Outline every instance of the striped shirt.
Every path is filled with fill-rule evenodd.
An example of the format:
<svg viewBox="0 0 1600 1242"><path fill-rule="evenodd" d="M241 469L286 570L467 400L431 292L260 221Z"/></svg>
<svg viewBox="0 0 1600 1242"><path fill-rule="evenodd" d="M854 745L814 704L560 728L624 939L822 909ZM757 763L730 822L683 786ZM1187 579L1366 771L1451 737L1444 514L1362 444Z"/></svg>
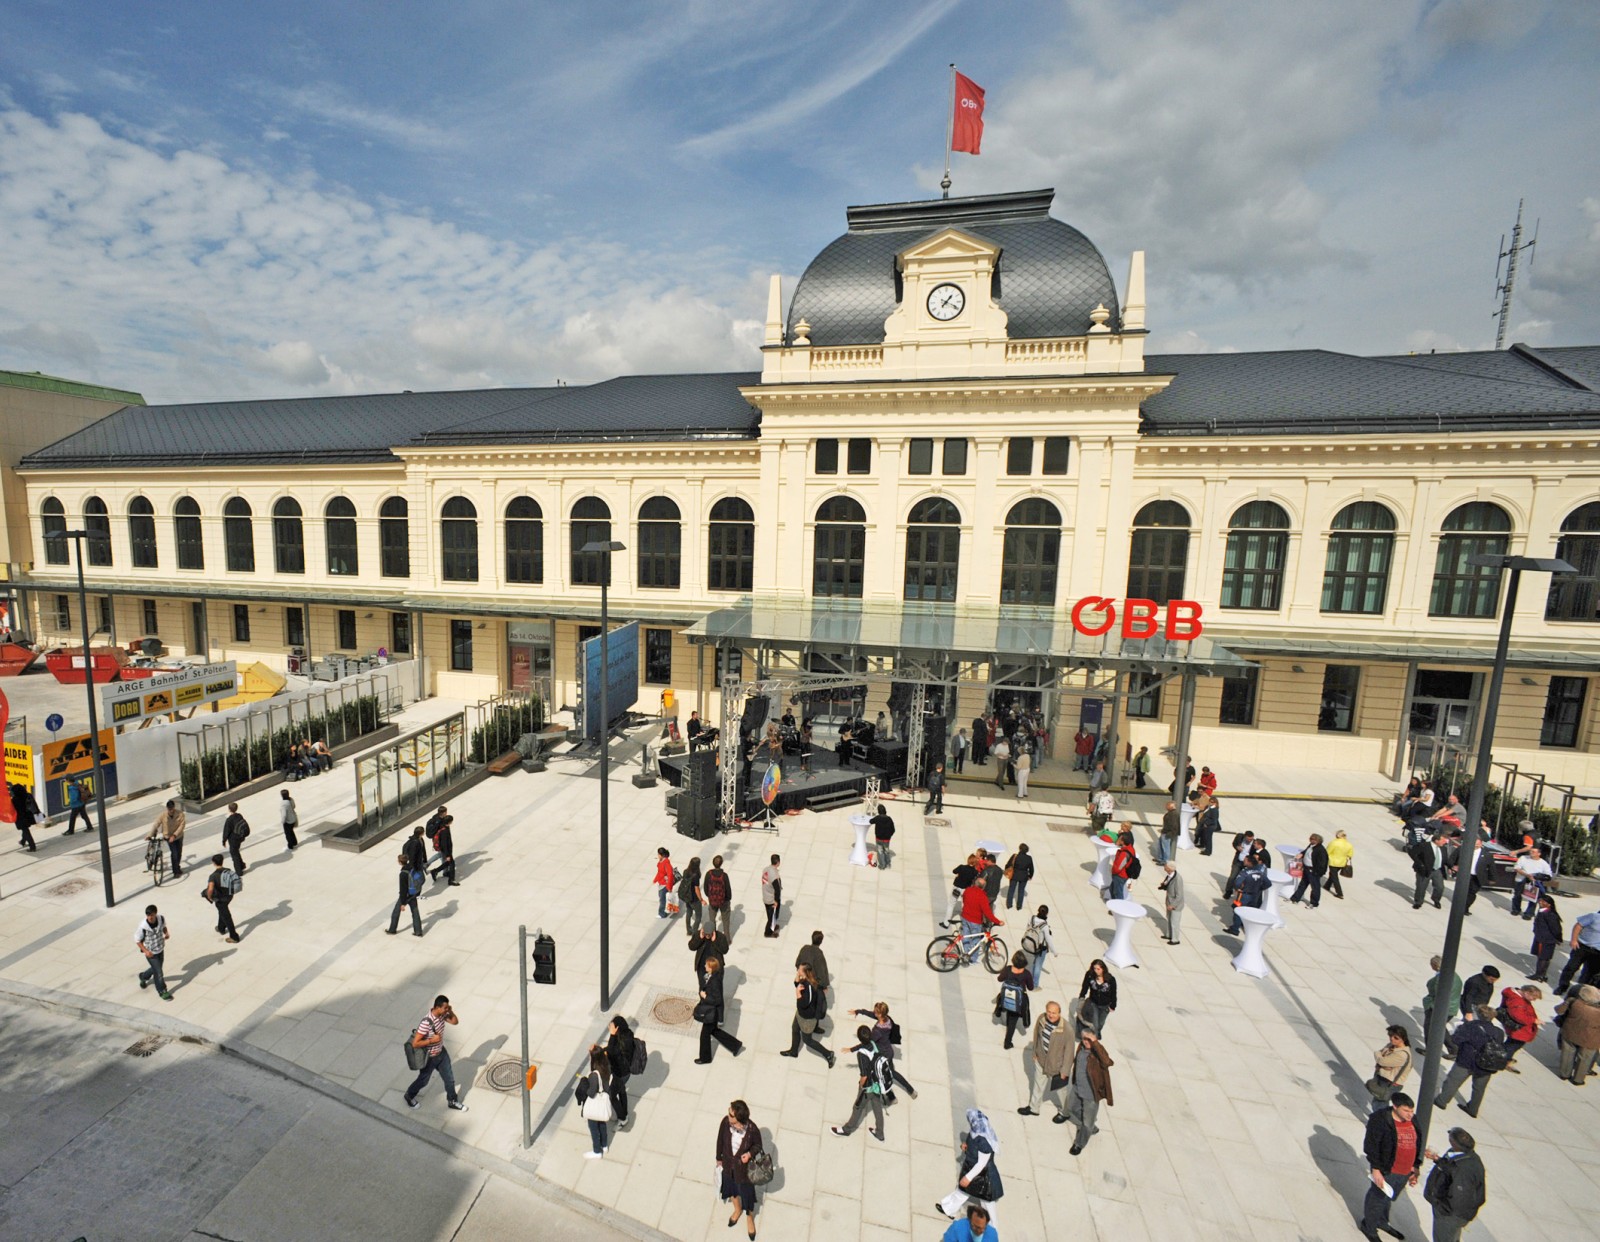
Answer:
<svg viewBox="0 0 1600 1242"><path fill-rule="evenodd" d="M431 1012L418 1024L417 1031L425 1041L436 1038L440 1041L427 1047L429 1057L437 1057L443 1050L443 1037L446 1020L442 1017L435 1017Z"/></svg>
<svg viewBox="0 0 1600 1242"><path fill-rule="evenodd" d="M136 945L143 946L152 954L163 953L166 936L166 926L164 916L158 914L153 927L146 918L141 918L138 924L135 939Z"/></svg>

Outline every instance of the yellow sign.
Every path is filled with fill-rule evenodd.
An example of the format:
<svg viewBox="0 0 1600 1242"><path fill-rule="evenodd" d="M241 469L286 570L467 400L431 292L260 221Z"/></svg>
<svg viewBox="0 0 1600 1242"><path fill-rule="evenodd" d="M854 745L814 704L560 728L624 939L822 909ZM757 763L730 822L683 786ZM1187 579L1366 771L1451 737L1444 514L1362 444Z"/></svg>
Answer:
<svg viewBox="0 0 1600 1242"><path fill-rule="evenodd" d="M111 711L112 723L116 724L140 718L141 712L139 701L135 699L116 702L111 704Z"/></svg>
<svg viewBox="0 0 1600 1242"><path fill-rule="evenodd" d="M173 693L174 705L181 707L202 702L205 696L205 687L199 684L177 688Z"/></svg>
<svg viewBox="0 0 1600 1242"><path fill-rule="evenodd" d="M30 791L34 789L33 747L24 744L4 743L5 765L5 778L8 783L21 785Z"/></svg>
<svg viewBox="0 0 1600 1242"><path fill-rule="evenodd" d="M145 714L151 715L169 712L173 709L173 697L171 691L160 691L143 696L143 710Z"/></svg>
<svg viewBox="0 0 1600 1242"><path fill-rule="evenodd" d="M47 743L42 747L46 782L92 772L94 759L90 748L88 734ZM100 733L100 758L103 765L115 762L115 732L104 728Z"/></svg>

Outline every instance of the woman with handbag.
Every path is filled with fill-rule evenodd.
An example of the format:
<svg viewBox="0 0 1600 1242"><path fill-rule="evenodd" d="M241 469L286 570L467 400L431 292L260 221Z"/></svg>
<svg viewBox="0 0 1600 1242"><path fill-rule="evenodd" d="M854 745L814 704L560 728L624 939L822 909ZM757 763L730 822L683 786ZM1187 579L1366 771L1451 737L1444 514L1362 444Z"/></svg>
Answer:
<svg viewBox="0 0 1600 1242"><path fill-rule="evenodd" d="M968 1132L962 1144L961 1170L957 1188L936 1203L936 1210L946 1218L957 1219L964 1216L970 1200L976 1200L988 1212L991 1222L995 1220L994 1204L1005 1193L997 1165L999 1141L988 1118L977 1108L969 1108L966 1112Z"/></svg>
<svg viewBox="0 0 1600 1242"><path fill-rule="evenodd" d="M1085 973L1079 995L1081 1002L1077 1021L1080 1028L1088 1028L1093 1030L1097 1038L1103 1033L1104 1024L1117 1004L1117 983L1102 959L1094 959Z"/></svg>
<svg viewBox="0 0 1600 1242"><path fill-rule="evenodd" d="M1374 1073L1365 1085L1373 1100L1373 1109L1387 1105L1394 1094L1400 1091L1412 1067L1412 1056L1408 1033L1402 1025L1392 1025L1387 1028L1388 1042L1376 1051Z"/></svg>
<svg viewBox="0 0 1600 1242"><path fill-rule="evenodd" d="M712 1039L716 1040L737 1057L743 1050L742 1042L721 1029L725 1009L723 972L721 958L709 955L705 961L700 981L699 1000L693 1012L693 1019L701 1024L699 1054L695 1064L710 1064L712 1057Z"/></svg>
<svg viewBox="0 0 1600 1242"><path fill-rule="evenodd" d="M778 1055L797 1059L802 1042L823 1057L832 1069L836 1060L835 1055L815 1037L826 1010L826 1003L823 991L811 966L802 964L798 966L794 984L796 999L796 1012L791 1029L791 1047Z"/></svg>
<svg viewBox="0 0 1600 1242"><path fill-rule="evenodd" d="M720 1177L720 1193L723 1201L738 1198L738 1204L728 1222L730 1228L746 1216L748 1238L756 1238L755 1213L756 1200L755 1187L771 1180L773 1172L771 1158L764 1151L760 1131L751 1120L748 1105L742 1100L733 1100L719 1126L716 1149L716 1159Z"/></svg>
<svg viewBox="0 0 1600 1242"><path fill-rule="evenodd" d="M579 1079L576 1094L582 1115L587 1123L593 1149L583 1156L588 1159L602 1158L608 1150L609 1125L614 1115L609 1093L610 1069L604 1050L597 1047L590 1052L588 1073Z"/></svg>
<svg viewBox="0 0 1600 1242"><path fill-rule="evenodd" d="M1327 871L1325 881L1325 888L1328 893L1342 900L1344 896L1340 882L1341 878L1351 878L1353 874L1352 860L1354 851L1353 843L1348 840L1345 830L1339 829L1326 847L1327 859Z"/></svg>

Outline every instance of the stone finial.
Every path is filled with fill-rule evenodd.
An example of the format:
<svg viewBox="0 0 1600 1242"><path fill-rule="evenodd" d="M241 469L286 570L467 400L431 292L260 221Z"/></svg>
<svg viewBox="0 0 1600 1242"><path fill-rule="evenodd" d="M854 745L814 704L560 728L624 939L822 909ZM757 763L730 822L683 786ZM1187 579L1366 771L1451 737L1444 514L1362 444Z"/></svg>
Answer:
<svg viewBox="0 0 1600 1242"><path fill-rule="evenodd" d="M802 318L795 325L791 345L798 346L810 346L809 334L811 327L808 321Z"/></svg>
<svg viewBox="0 0 1600 1242"><path fill-rule="evenodd" d="M782 284L780 275L774 274L770 277L768 307L765 327L764 344L770 346L781 346L783 341L782 302Z"/></svg>
<svg viewBox="0 0 1600 1242"><path fill-rule="evenodd" d="M1090 318L1093 326L1088 330L1092 333L1107 333L1111 330L1107 325L1112 313L1102 304L1097 305L1090 313Z"/></svg>

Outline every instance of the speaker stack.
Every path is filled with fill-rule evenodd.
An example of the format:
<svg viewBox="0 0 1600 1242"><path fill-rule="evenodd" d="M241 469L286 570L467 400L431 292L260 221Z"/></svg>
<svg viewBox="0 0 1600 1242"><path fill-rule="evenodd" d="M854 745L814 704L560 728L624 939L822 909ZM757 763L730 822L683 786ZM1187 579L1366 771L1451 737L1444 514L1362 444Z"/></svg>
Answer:
<svg viewBox="0 0 1600 1242"><path fill-rule="evenodd" d="M682 789L677 801L677 829L680 834L695 840L704 840L714 836L717 830L717 811L720 792L715 750L707 748L690 755L684 769Z"/></svg>

